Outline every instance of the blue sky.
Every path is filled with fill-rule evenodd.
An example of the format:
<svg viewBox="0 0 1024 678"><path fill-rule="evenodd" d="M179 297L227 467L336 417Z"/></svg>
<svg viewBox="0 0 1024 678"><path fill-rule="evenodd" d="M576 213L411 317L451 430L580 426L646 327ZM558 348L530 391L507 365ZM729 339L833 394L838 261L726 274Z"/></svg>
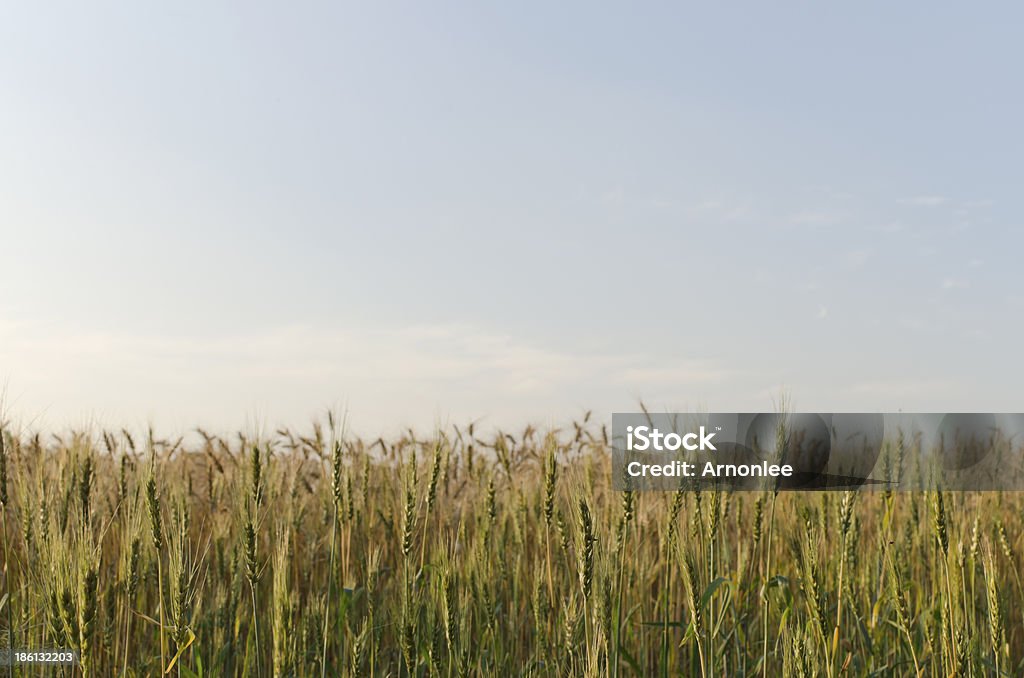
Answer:
<svg viewBox="0 0 1024 678"><path fill-rule="evenodd" d="M774 3L703 7L651 4L598 8L591 3L222 4L208 3L23 5L0 10L0 371L8 417L35 426L154 424L160 429L233 428L254 421L301 425L329 405L348 410L353 427L368 432L479 418L496 425L561 422L591 407L600 414L633 409L639 397L657 409L765 410L783 388L802 410L1021 411L1016 347L1022 332L1020 165L1024 156L1021 11L1017 6Z"/></svg>

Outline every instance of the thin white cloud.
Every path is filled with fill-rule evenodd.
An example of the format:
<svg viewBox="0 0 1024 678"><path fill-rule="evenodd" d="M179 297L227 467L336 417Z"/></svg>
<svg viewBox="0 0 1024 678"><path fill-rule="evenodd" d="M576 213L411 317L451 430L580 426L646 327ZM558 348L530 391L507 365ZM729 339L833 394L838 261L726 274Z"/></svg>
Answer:
<svg viewBox="0 0 1024 678"><path fill-rule="evenodd" d="M685 385L714 383L741 376L742 372L723 367L712 361L681 361L670 365L650 364L643 367L627 367L614 371L610 378L615 382L624 386L647 385Z"/></svg>
<svg viewBox="0 0 1024 678"><path fill-rule="evenodd" d="M851 392L859 396L865 396L885 402L889 400L902 401L950 395L957 392L957 384L949 380L921 378L905 379L901 378L858 382L851 387Z"/></svg>
<svg viewBox="0 0 1024 678"><path fill-rule="evenodd" d="M889 234L901 233L907 230L907 226L902 222L898 220L894 220L871 228L874 230Z"/></svg>
<svg viewBox="0 0 1024 678"><path fill-rule="evenodd" d="M293 326L221 336L157 336L121 333L72 331L67 328L20 323L0 325L0 377L8 379L22 415L57 426L97 420L116 425L153 418L164 424L169 420L187 426L213 421L215 426L227 426L255 408L291 423L301 423L328 404L349 398L355 419L371 427L399 426L404 422L429 427L434 413L464 417L496 415L503 421L534 421L539 417L562 416L581 407L600 406L637 396L713 386L737 377L737 372L705 359L660 359L650 355L561 350L467 325L420 325L393 329L365 328L339 330Z"/></svg>
<svg viewBox="0 0 1024 678"><path fill-rule="evenodd" d="M905 198L898 201L901 202L899 203L908 205L926 207L935 207L940 206L950 201L946 196L932 195L923 195Z"/></svg>
<svg viewBox="0 0 1024 678"><path fill-rule="evenodd" d="M832 199L839 200L849 200L855 197L853 193L825 185L827 186L809 186L808 188L814 192L822 194Z"/></svg>
<svg viewBox="0 0 1024 678"><path fill-rule="evenodd" d="M970 281L959 278L945 278L942 282L941 287L943 290L966 289L970 288Z"/></svg>
<svg viewBox="0 0 1024 678"><path fill-rule="evenodd" d="M866 264L871 254L870 249L858 249L849 251L844 255L846 266L852 269L860 269Z"/></svg>
<svg viewBox="0 0 1024 678"><path fill-rule="evenodd" d="M692 217L703 218L710 218L722 223L732 224L752 222L760 216L759 212L744 201L734 202L713 199L696 203L685 211Z"/></svg>
<svg viewBox="0 0 1024 678"><path fill-rule="evenodd" d="M621 185L617 185L604 192L601 196L601 202L608 205L617 206L622 206L626 199L626 194L624 189Z"/></svg>
<svg viewBox="0 0 1024 678"><path fill-rule="evenodd" d="M809 210L805 210L796 213L788 219L789 223L796 226L817 227L823 227L836 225L842 222L844 218L844 214L837 212Z"/></svg>

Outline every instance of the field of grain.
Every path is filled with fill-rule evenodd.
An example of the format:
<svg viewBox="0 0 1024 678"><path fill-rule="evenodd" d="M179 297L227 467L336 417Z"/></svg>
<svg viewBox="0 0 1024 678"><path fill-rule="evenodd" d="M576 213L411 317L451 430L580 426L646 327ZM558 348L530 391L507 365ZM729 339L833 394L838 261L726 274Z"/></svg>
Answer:
<svg viewBox="0 0 1024 678"><path fill-rule="evenodd" d="M934 493L612 492L606 433L585 420L563 430L484 434L470 427L376 441L347 437L332 416L306 432L279 431L263 438L196 434L194 443L116 432L42 437L6 428L0 461L3 567L0 645L18 648L74 648L81 659L73 669L15 668L15 675L176 676L616 676L1019 676L1024 668L1024 593L1019 576L1023 498L1013 493Z"/></svg>

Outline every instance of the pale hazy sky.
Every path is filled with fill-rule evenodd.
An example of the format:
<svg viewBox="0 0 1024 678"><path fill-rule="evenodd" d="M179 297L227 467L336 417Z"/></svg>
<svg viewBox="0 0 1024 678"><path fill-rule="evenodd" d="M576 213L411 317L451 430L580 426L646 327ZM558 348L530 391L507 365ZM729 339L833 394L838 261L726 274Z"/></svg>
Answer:
<svg viewBox="0 0 1024 678"><path fill-rule="evenodd" d="M783 387L800 410L1022 411L1022 206L1024 13L1019 4L931 3L625 3L603 8L593 3L117 3L10 3L0 11L0 371L7 417L37 426L153 424L165 432L200 424L223 431L252 422L302 424L329 405L346 409L355 429L370 432L482 417L490 424L557 423L592 407L601 417L645 400L655 409L765 410Z"/></svg>

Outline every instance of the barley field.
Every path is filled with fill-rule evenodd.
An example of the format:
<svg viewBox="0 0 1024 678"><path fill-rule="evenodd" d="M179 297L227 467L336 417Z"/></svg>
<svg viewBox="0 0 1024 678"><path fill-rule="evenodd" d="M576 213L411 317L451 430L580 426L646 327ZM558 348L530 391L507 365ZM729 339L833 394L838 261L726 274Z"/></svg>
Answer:
<svg viewBox="0 0 1024 678"><path fill-rule="evenodd" d="M1023 501L1018 493L613 492L606 430L586 418L560 431L489 432L455 427L422 437L411 432L392 440L361 440L346 434L330 415L303 432L281 430L267 437L194 435L191 442L109 431L44 437L6 427L0 463L3 567L0 645L29 649L72 648L80 658L74 667L15 666L13 675L173 676L977 676L1020 675L1024 667L1024 590L1019 576Z"/></svg>

